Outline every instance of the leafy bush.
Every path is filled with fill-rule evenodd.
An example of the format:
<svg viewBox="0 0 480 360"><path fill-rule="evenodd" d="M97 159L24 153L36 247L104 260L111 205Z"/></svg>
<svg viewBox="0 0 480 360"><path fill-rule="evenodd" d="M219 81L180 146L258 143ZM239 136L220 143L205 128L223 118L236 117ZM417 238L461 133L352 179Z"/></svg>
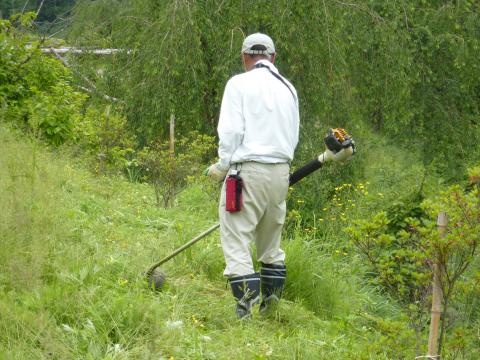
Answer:
<svg viewBox="0 0 480 360"><path fill-rule="evenodd" d="M7 121L31 133L35 136L39 136L51 143L57 145L75 137L74 129L81 116L81 111L86 97L82 94L73 90L71 85L72 77L71 72L57 60L51 57L43 55L38 49L39 43L27 32L30 28L35 16L34 12L22 15L14 16L11 21L5 20L0 20L0 116L3 121Z"/></svg>
<svg viewBox="0 0 480 360"><path fill-rule="evenodd" d="M187 184L187 177L197 175L203 170L205 160L210 157L213 151L216 147L213 136L203 135L193 131L188 137L181 137L176 142L176 152L170 151L170 142L158 142L149 147L144 148L138 155L138 159L142 164L147 179L154 187L158 205L162 202L164 207L170 207L174 205L175 198L178 193L184 189Z"/></svg>
<svg viewBox="0 0 480 360"><path fill-rule="evenodd" d="M387 212L383 211L376 214L371 219L355 221L353 226L346 229L351 238L354 251L358 252L368 265L369 272L368 279L373 286L378 286L399 302L408 316L410 325L416 331L417 349L419 345L421 333L426 328L426 310L428 306L428 299L431 275L430 263L417 229L423 219L410 217L416 213L419 203L399 202Z"/></svg>
<svg viewBox="0 0 480 360"><path fill-rule="evenodd" d="M443 316L441 320L442 325L439 343L439 353L441 352L447 327L447 313L453 297L456 286L462 276L476 260L477 250L480 243L480 188L477 183L473 188L467 191L459 185L452 186L424 202L423 206L432 219L436 219L439 213L443 212L447 213L448 221L446 232L442 235L437 231L432 220L431 226L424 229L423 234L429 255L438 266L440 282L442 288L443 306ZM470 180L480 177L479 168L475 167L469 170Z"/></svg>
<svg viewBox="0 0 480 360"><path fill-rule="evenodd" d="M354 225L347 230L351 238L353 246L364 258L369 265L372 282L381 286L402 304L410 317L411 323L419 333L425 327L426 311L429 305L428 301L433 264L438 264L443 297L442 329L439 344L441 349L448 320L448 308L454 296L454 287L475 259L477 248L479 243L480 223L480 196L477 180L480 174L479 167L469 169L470 189L466 190L459 185L455 185L428 198L420 203L418 198L413 202L399 203L392 207L388 213L384 211L378 213L369 219L356 221ZM439 233L435 220L440 212L446 212L449 218L448 226L444 237Z"/></svg>
<svg viewBox="0 0 480 360"><path fill-rule="evenodd" d="M102 112L97 106L89 106L84 115L77 123L75 133L77 145L89 154L95 156L96 170L99 173L113 173L118 172L125 173L130 180L134 181L138 180L140 176L139 166L134 148L135 144L135 137L128 131L125 117L120 112L116 111L108 104Z"/></svg>

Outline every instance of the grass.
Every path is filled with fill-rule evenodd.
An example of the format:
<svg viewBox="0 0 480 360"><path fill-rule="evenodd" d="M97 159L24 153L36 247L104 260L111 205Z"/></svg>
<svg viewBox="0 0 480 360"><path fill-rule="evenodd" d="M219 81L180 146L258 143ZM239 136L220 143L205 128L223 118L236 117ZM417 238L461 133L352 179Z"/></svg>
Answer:
<svg viewBox="0 0 480 360"><path fill-rule="evenodd" d="M306 234L299 231L285 245L288 258L289 276L285 297L275 317L264 319L256 313L251 321L242 322L235 320L233 299L222 275L223 259L216 232L163 266L169 278L165 290L156 294L147 288L142 274L150 265L217 221L216 204L200 185L193 185L180 196L176 207L168 210L155 207L153 190L146 185L129 183L120 178L95 177L73 159L0 128L0 140L4 147L0 155L0 233L2 246L0 250L0 359L318 359L381 359L413 357L411 340L396 307L374 290L362 285L358 274L363 270L354 256L329 256ZM381 331L376 326L383 320Z"/></svg>

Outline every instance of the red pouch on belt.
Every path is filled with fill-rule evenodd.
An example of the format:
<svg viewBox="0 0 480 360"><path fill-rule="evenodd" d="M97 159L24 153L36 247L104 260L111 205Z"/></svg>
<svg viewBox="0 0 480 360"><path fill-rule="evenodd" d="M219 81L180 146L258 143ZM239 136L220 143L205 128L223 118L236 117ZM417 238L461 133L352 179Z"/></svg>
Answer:
<svg viewBox="0 0 480 360"><path fill-rule="evenodd" d="M237 212L241 210L242 206L242 195L243 181L238 174L232 174L227 177L225 186L226 190L226 211L231 212Z"/></svg>

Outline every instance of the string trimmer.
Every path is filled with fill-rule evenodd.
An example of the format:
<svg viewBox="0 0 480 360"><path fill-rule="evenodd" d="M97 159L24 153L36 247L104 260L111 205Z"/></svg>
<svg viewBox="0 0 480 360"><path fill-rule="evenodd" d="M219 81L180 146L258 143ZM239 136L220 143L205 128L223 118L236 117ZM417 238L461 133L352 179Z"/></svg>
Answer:
<svg viewBox="0 0 480 360"><path fill-rule="evenodd" d="M221 225L217 223L182 246L150 267L146 273L146 276L150 287L155 290L160 290L163 286L166 280L166 273L158 267L165 263L214 231ZM329 129L324 139L325 146L334 156L344 149L350 148L350 156L355 152L355 146L353 140L343 128L336 128L334 129ZM325 157L323 153L290 175L289 180L289 185L291 186L318 169L321 168L325 161Z"/></svg>

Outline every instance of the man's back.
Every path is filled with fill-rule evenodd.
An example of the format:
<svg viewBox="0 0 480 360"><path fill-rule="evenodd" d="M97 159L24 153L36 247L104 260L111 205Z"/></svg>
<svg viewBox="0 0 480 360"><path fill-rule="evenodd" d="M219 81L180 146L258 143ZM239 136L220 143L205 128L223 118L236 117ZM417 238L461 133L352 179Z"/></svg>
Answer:
<svg viewBox="0 0 480 360"><path fill-rule="evenodd" d="M293 153L298 141L299 114L295 88L284 78L281 82L271 71L280 76L274 65L265 60L257 62L267 67L255 68L249 71L231 78L226 87L220 117L218 130L220 134L242 133L241 142L236 146L231 158L231 163L247 161L255 161L267 163L290 162L293 158ZM231 144L225 144L228 148Z"/></svg>

